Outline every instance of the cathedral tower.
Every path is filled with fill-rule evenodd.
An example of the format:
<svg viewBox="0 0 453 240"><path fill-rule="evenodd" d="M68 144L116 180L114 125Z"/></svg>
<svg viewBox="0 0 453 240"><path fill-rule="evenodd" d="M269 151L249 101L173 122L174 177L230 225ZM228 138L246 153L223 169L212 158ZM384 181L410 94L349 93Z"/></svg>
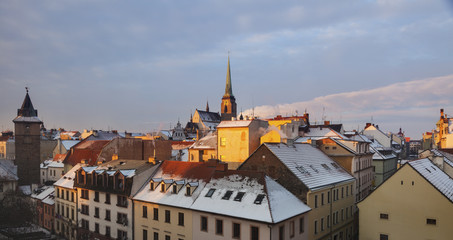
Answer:
<svg viewBox="0 0 453 240"><path fill-rule="evenodd" d="M17 117L13 120L15 127L15 163L18 167L17 171L19 179L19 185L23 185L40 184L40 127L42 122L38 117L38 112L34 108L28 93L28 88L26 88L26 96L20 109L18 109Z"/></svg>
<svg viewBox="0 0 453 240"><path fill-rule="evenodd" d="M235 98L233 95L232 90L231 77L230 64L229 55L228 58L228 62L226 80L225 94L222 98L221 109L221 120L223 121L232 119L232 117L237 117L237 108L235 100Z"/></svg>

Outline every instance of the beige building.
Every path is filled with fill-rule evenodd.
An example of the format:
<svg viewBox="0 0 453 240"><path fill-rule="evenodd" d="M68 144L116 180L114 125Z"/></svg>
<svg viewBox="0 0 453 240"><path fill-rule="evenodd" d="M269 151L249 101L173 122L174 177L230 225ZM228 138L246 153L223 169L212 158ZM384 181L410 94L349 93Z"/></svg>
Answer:
<svg viewBox="0 0 453 240"><path fill-rule="evenodd" d="M61 160L57 160L55 161L52 159L49 160L46 160L42 163L40 165L40 180L41 184L45 184L47 182L55 182L61 178L64 174L64 165Z"/></svg>
<svg viewBox="0 0 453 240"><path fill-rule="evenodd" d="M196 141L194 144L190 146L188 150L189 154L189 159L187 159L191 162L200 162L207 161L210 159L217 159L217 134L213 132L211 132L204 137Z"/></svg>
<svg viewBox="0 0 453 240"><path fill-rule="evenodd" d="M433 137L435 147L440 149L447 148L453 148L453 118L448 116L444 113L444 109L440 109L440 118L438 122L436 124L436 128L434 132Z"/></svg>
<svg viewBox="0 0 453 240"><path fill-rule="evenodd" d="M77 239L78 218L78 214L77 201L78 197L76 188L74 186L75 173L81 166L81 164L78 164L62 177L54 184L55 190L55 224L54 228L56 234L66 239L73 240Z"/></svg>
<svg viewBox="0 0 453 240"><path fill-rule="evenodd" d="M446 174L428 159L421 159L419 160L411 161L402 166L395 174L382 184L362 202L358 203L360 224L359 239L363 240L380 239L450 239L453 234L453 192L451 191L453 187L453 180Z"/></svg>
<svg viewBox="0 0 453 240"><path fill-rule="evenodd" d="M253 119L251 120L222 121L217 127L218 143L218 151L217 155L220 160L229 164L228 165L229 169L235 169L253 153L257 149L260 144L260 138L265 132L268 126L268 122L257 119Z"/></svg>
<svg viewBox="0 0 453 240"><path fill-rule="evenodd" d="M309 144L299 144L289 145L281 143L263 143L239 168L239 170L259 171L264 172L309 206L312 210L308 213L308 239L327 239L336 240L353 238L353 214L355 211L354 199L355 193L355 178L343 168L317 148Z"/></svg>

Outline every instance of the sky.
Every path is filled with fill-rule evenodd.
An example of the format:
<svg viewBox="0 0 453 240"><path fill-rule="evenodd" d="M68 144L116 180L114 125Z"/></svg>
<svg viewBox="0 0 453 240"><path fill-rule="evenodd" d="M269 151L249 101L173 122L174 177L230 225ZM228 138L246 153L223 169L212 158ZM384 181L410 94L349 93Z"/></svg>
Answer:
<svg viewBox="0 0 453 240"><path fill-rule="evenodd" d="M179 119L184 125L196 109L205 109L207 100L211 111L220 111L221 98L224 93L228 53L230 58L233 92L240 111L262 117L287 116L308 111L312 123L327 120L337 123L342 122L347 130L362 129L367 121L378 124L382 130L396 132L401 128L411 138L420 139L422 133L434 129L441 107L448 115L453 115L453 2L444 0L285 1L249 0L209 1L120 1L100 0L24 1L0 1L0 130L13 129L13 120L24 99L26 85L30 90L30 97L46 127L72 130L95 129L148 132L173 127Z"/></svg>

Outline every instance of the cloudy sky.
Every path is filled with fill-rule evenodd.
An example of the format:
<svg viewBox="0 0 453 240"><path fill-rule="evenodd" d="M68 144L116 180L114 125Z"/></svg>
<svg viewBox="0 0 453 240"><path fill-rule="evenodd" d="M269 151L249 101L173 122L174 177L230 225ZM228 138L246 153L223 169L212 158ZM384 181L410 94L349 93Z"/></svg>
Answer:
<svg viewBox="0 0 453 240"><path fill-rule="evenodd" d="M32 100L47 128L81 129L85 128L147 131L174 126L178 119L185 123L196 108L203 109L209 100L211 111L219 111L221 97L224 92L228 51L230 51L233 92L238 102L238 109L264 117L310 112L312 122L324 119L344 123L348 130L363 128L365 122L373 121L386 131L397 131L401 127L411 138L420 138L422 132L431 130L439 116L439 108L445 108L447 114L453 115L453 1L428 0L298 1L234 0L224 1L136 1L132 2L103 0L93 1L17 1L0 1L0 130L13 129L12 121L25 96L25 86L29 87Z"/></svg>

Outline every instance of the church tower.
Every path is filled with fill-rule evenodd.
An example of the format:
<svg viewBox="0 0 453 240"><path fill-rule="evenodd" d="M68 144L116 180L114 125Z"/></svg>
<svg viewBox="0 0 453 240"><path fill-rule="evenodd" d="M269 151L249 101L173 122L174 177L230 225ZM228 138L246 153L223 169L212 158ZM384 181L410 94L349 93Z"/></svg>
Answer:
<svg viewBox="0 0 453 240"><path fill-rule="evenodd" d="M225 94L222 98L221 109L221 120L223 121L232 119L232 117L237 117L237 107L235 99L232 92L231 76L230 65L230 60L228 55L228 62L226 80Z"/></svg>
<svg viewBox="0 0 453 240"><path fill-rule="evenodd" d="M19 185L23 185L40 184L40 129L42 122L38 117L38 112L34 108L28 93L28 88L26 88L26 96L20 109L18 109L17 117L13 120L15 127L15 163L17 166L17 171L19 179Z"/></svg>

